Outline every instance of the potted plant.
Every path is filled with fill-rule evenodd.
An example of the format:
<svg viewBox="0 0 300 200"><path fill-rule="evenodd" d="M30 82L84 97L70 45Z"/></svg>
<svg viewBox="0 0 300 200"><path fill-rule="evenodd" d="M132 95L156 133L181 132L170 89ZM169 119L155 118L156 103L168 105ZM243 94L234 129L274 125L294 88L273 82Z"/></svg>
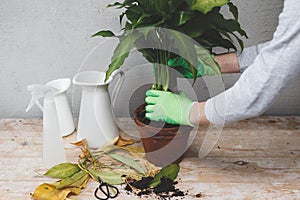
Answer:
<svg viewBox="0 0 300 200"><path fill-rule="evenodd" d="M221 74L218 65L211 56L213 52L213 47L222 47L226 49L233 49L237 50L236 41L243 49L243 42L239 36L247 36L245 32L240 26L238 19L238 8L229 0L126 0L111 4L107 7L114 7L122 11L119 17L121 26L123 31L120 35L115 35L112 31L106 30L102 30L92 36L113 37L118 37L119 41L112 58L106 76L106 80L116 70L122 66L130 51L135 47L151 63L153 63L153 69L154 81L152 89L177 92L177 86L176 77L173 70L168 67L168 60L178 57L183 57L187 62L189 66L183 70L190 72L195 82L197 75L197 67L200 60L204 65L209 66L219 75ZM134 117L142 136L142 141L149 160L158 165L165 165L172 161L178 160L179 156L175 152L182 154L186 147L188 132L192 129L187 126L180 127L176 125L165 124L163 129L154 127L149 125L150 122L144 116L145 113L144 104L136 110ZM226 19L220 11L223 6L228 8L229 12L232 13L232 18ZM154 151L167 146L169 146L162 151L156 152ZM179 66L175 70L182 72L183 67Z"/></svg>

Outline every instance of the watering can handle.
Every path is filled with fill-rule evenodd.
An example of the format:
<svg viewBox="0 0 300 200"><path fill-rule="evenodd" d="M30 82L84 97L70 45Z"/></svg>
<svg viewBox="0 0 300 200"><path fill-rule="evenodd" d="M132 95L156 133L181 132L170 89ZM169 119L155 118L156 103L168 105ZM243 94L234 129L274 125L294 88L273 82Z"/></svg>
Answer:
<svg viewBox="0 0 300 200"><path fill-rule="evenodd" d="M123 75L125 75L123 71L119 69L117 70L116 70L112 73L111 77L112 76L113 79L118 73L120 76L120 77L112 93L111 97L112 103L112 107L114 107L116 102L117 98L118 95L122 84L123 84L125 76Z"/></svg>

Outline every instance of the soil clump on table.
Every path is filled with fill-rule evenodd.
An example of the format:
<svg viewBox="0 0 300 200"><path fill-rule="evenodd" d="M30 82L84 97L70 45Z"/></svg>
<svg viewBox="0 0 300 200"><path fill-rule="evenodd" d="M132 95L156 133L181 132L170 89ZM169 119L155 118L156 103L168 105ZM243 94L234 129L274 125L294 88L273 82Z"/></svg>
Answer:
<svg viewBox="0 0 300 200"><path fill-rule="evenodd" d="M157 196L157 199L170 199L174 197L181 197L182 200L185 195L187 195L188 194L176 188L175 187L175 186L178 182L170 179L166 177L162 177L161 179L161 183L154 188L150 188L150 185L153 179L153 177L143 177L141 180L137 181L130 182L130 183L126 185L125 190L126 190L128 195L133 194L137 196L143 196L147 197L149 195L153 195Z"/></svg>

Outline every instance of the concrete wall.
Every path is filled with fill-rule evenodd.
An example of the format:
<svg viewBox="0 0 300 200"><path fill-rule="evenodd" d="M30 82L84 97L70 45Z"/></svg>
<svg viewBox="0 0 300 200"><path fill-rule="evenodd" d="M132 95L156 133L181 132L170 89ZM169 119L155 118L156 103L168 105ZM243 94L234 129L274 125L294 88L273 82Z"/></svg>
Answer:
<svg viewBox="0 0 300 200"><path fill-rule="evenodd" d="M41 117L41 113L36 107L28 113L24 113L31 96L26 90L26 86L30 84L45 83L56 78L67 77L72 77L78 72L92 69L105 70L116 41L89 37L100 29L111 29L119 32L118 11L104 7L112 1L106 0L99 1L89 0L83 1L75 0L53 1L47 0L42 1L34 0L2 0L0 4L0 117ZM249 39L245 41L246 46L257 44L271 39L277 23L278 16L282 8L283 0L256 0L250 1L234 0L240 11L240 22L249 35ZM130 70L126 77L125 86L122 88L115 111L120 115L129 111L128 107L139 104L144 99L138 95L133 97L128 95L133 93L133 89L142 80L149 79L149 75L139 70ZM300 84L299 77L281 96L266 114L300 114ZM68 90L68 96L73 105L73 113L78 115L80 88L75 87ZM144 63L144 59L134 54L126 63L124 69L129 70L130 66ZM239 75L226 75L224 78L226 87L230 87L237 79ZM196 91L206 90L200 84L196 84ZM92 50L97 46L96 50Z"/></svg>

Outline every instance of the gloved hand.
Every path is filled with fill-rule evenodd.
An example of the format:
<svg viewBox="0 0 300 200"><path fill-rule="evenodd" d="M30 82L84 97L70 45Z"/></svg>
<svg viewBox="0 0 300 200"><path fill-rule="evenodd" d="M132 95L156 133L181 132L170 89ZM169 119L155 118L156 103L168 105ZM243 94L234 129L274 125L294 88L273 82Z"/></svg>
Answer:
<svg viewBox="0 0 300 200"><path fill-rule="evenodd" d="M179 95L170 92L155 90L148 90L146 93L146 98L145 100L148 105L146 107L146 116L149 120L160 121L164 121L171 124L181 124L186 125L193 126L190 121L190 110L193 104L193 103L186 95L183 91L179 91Z"/></svg>
<svg viewBox="0 0 300 200"><path fill-rule="evenodd" d="M186 78L193 78L193 74L192 73L189 69L189 65L187 61L181 57L175 57L177 58L169 59L168 62L168 66L172 67L178 71ZM210 67L205 65L203 61L202 60L198 58L198 62L199 62L197 70L197 77L208 76L212 76L216 74L216 72Z"/></svg>

